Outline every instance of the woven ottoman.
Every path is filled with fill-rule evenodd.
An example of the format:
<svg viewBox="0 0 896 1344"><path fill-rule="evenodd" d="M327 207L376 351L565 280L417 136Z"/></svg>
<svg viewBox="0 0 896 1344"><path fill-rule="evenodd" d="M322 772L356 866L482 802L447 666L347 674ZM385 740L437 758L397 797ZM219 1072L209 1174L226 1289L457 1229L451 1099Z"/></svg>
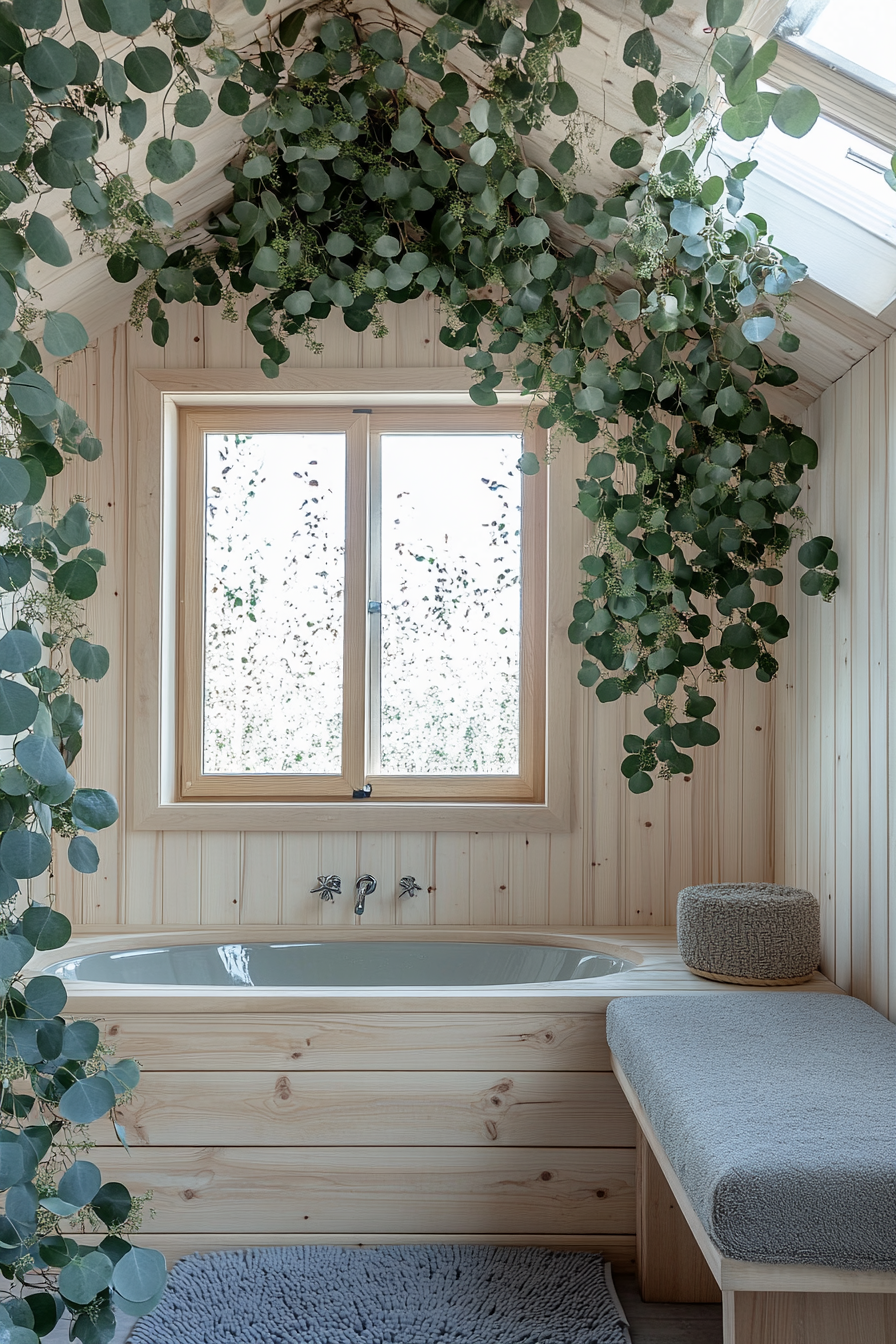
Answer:
<svg viewBox="0 0 896 1344"><path fill-rule="evenodd" d="M705 885L685 888L678 897L678 946L686 967L699 976L728 983L768 986L796 984L811 979L820 959L820 918L817 900L809 891L762 883Z"/></svg>

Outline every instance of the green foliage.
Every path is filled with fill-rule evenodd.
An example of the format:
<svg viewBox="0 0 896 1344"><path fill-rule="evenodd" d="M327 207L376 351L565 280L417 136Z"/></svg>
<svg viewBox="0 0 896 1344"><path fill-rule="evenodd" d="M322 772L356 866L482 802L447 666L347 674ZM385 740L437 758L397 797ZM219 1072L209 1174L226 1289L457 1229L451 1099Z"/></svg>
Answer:
<svg viewBox="0 0 896 1344"><path fill-rule="evenodd" d="M91 835L117 821L117 803L104 789L80 787L73 773L81 750L84 713L76 697L79 679L100 680L109 669L109 652L91 639L80 604L96 590L105 557L92 543L94 520L81 498L61 507L52 503L48 486L73 456L93 462L103 449L75 408L63 402L41 370L41 349L27 328L38 322L44 351L63 359L86 347L89 333L73 314L43 310L28 271L33 260L60 269L72 263L71 241L43 200L54 188L68 193L71 217L87 235L129 238L134 276L142 263L162 267L168 254L161 228L174 225L170 205L153 192L138 201L129 177L113 178L95 158L117 114L122 134L134 139L146 125L146 105L136 92L157 92L180 80L175 115L180 125L199 125L211 103L196 81L187 49L208 38L212 22L204 9L172 4L173 21L162 28L156 0L79 0L83 19L96 33L149 38L118 60L100 60L87 42L72 43L60 0L16 0L0 12L0 60L4 75L0 114L0 391L4 410L0 457L0 733L6 741L0 761L0 1002L4 1087L0 1110L0 1188L5 1194L0 1226L0 1338L33 1344L50 1333L65 1314L81 1344L107 1344L114 1334L116 1308L140 1315L152 1310L166 1281L163 1256L129 1245L146 1196L132 1197L123 1184L106 1182L83 1154L92 1142L82 1129L128 1098L140 1075L132 1061L111 1062L94 1023L65 1021L65 987L54 975L28 975L32 955L64 947L72 931L68 920L52 906L54 843L63 842L68 862L79 874L96 873L100 855ZM149 168L164 182L176 181L194 163L193 145L159 135L146 149ZM26 884L49 871L50 905L36 905ZM105 1232L98 1246L82 1244L79 1235Z"/></svg>
<svg viewBox="0 0 896 1344"><path fill-rule="evenodd" d="M101 678L109 656L82 628L76 607L96 590L104 558L90 544L90 518L75 505L61 519L37 509L47 481L69 454L94 459L100 444L42 376L37 347L15 328L29 259L65 267L72 251L51 220L28 198L32 183L68 192L76 224L103 243L112 277L126 283L144 274L135 311L164 346L169 303L219 304L233 293L254 295L246 321L271 379L288 357L287 340L338 309L349 329L383 331L378 305L435 294L447 319L439 337L477 372L470 397L486 407L509 380L539 402L532 412L556 437L594 445L577 504L595 530L569 635L586 653L579 677L604 703L645 689L649 730L626 755L622 771L636 793L651 788L654 775L690 772L692 749L718 740L700 683L720 681L731 666L770 680L778 669L772 651L788 622L757 588L780 582L779 561L807 525L798 504L803 473L817 460L813 442L770 412L763 388L788 386L798 374L767 351L777 331L785 354L799 345L786 328L785 298L806 268L772 244L764 221L743 205L753 160L713 172L716 80L728 101L720 124L734 140L753 140L772 122L787 135L805 135L819 113L808 90L759 91L778 49L738 32L743 0L707 0L707 84L692 85L664 75L659 23L675 0L640 0L645 24L624 43L623 61L637 73L632 100L638 120L677 142L653 168L633 177L644 156L643 135L623 136L608 154L628 178L603 202L574 188L584 135L561 53L581 40L581 16L553 0L532 0L521 15L483 0L431 0L433 22L406 50L397 27L364 28L334 0L315 34L305 35L305 9L294 9L246 53L231 50L204 6L179 2L164 19L154 0L79 0L83 19L94 32L131 39L120 62L56 38L59 0L16 1L0 22L0 52L19 92L0 102L1 203L8 202L0 226L0 358L5 360L5 405L15 431L0 456L0 505L10 516L0 578L13 610L0 685L0 732L25 736L1 776L10 818L0 846L0 871L12 885L44 861L53 830L69 836L68 861L92 873L99 858L87 831L113 824L118 812L108 793L78 788L69 772L81 744L81 712L71 694L72 677ZM96 155L109 118L132 140L145 130L146 94L169 93L174 125L158 126L142 152L150 174L164 185L180 181L196 163L188 128L203 124L212 106L242 121L248 153L226 171L233 197L207 224L208 242L184 246L170 236L174 215L159 191L138 198L129 179L97 171ZM802 548L803 590L830 598L836 586L836 556L825 538ZM71 314L45 314L44 348L62 357L84 347L88 334ZM542 125L556 138L548 169L530 167L521 157L520 140ZM551 239L548 217L560 213L579 241L568 256ZM473 86L448 66L465 45L483 73ZM68 1276L84 1294L104 1267L93 1263ZM91 1083L64 1103L78 1112L105 1090ZM50 593L41 607L30 577L47 573ZM261 16L265 0L243 0L248 13ZM526 453L520 469L532 473L540 464ZM30 640L44 633L38 664Z"/></svg>
<svg viewBox="0 0 896 1344"><path fill-rule="evenodd" d="M470 395L477 405L492 405L509 378L538 400L537 420L556 435L599 446L579 487L578 507L594 526L593 552L569 634L587 656L578 677L604 702L646 690L649 732L622 765L631 790L649 790L654 777L692 771L691 749L718 741L698 686L723 680L730 666L769 681L778 669L771 649L787 632L787 620L756 588L780 582L779 561L807 524L798 503L803 472L816 464L816 445L770 412L763 388L788 386L798 375L764 347L786 325L785 298L806 268L773 245L764 220L745 211L745 184L755 160L709 172L719 122L732 139L754 139L772 122L787 135L803 136L818 117L817 100L798 86L779 94L757 88L778 52L774 40L755 47L738 29L742 0L707 0L708 85L664 78L656 21L674 0L641 0L647 24L624 42L623 61L637 72L632 101L639 121L678 141L653 170L631 177L645 153L641 136L623 136L608 155L630 177L603 202L573 188L582 136L574 119L562 130L546 172L523 162L518 144L533 128L577 117L578 97L564 76L560 54L580 40L581 17L551 0L533 0L519 19L480 0L433 0L434 22L405 55L397 28L361 29L335 5L316 36L305 36L301 10L285 17L267 50L246 55L211 47L219 110L241 119L249 144L241 167L227 168L233 199L206 226L215 246L162 249L143 233L120 239L109 267L115 277L130 281L142 266L155 288L148 310L154 340L167 340L166 303L220 303L228 290L254 295L247 322L271 379L289 356L286 340L337 310L351 330L383 330L378 305L435 294L448 318L439 337L478 374ZM189 140L156 139L146 161L162 182L177 180L192 164ZM829 599L837 585L831 549L807 562L802 589ZM60 566L55 580L70 596L85 595L96 579L77 558ZM163 74L159 53L141 43L124 74L154 84ZM487 72L476 88L446 66L465 43ZM554 246L546 218L560 212L581 241L569 256ZM196 94L182 92L185 126L206 112ZM716 80L728 104L721 118L710 110ZM778 349L790 353L799 343L785 328ZM529 474L540 464L526 453L519 466ZM496 360L511 354L512 373Z"/></svg>

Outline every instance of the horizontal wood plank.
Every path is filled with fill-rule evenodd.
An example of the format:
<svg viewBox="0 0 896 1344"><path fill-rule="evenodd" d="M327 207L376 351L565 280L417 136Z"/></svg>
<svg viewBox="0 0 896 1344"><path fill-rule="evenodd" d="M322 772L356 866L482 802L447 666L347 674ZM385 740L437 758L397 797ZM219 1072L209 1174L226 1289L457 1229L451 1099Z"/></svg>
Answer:
<svg viewBox="0 0 896 1344"><path fill-rule="evenodd" d="M422 1235L327 1233L325 1243L361 1249L375 1246L435 1243L504 1245L509 1246L539 1246L559 1252L601 1253L617 1273L632 1274L635 1266L635 1238L633 1234L597 1234L593 1235L529 1234L426 1234ZM321 1236L283 1233L249 1235L238 1233L199 1232L190 1234L160 1233L150 1229L131 1238L136 1244L161 1250L170 1266L186 1255L231 1251L252 1247L320 1244L325 1240ZM88 1235L78 1237L79 1242L95 1244L101 1237Z"/></svg>
<svg viewBox="0 0 896 1344"><path fill-rule="evenodd" d="M227 1069L244 1071L303 1070L497 1069L576 1071L609 1070L610 1062L604 1014L500 1013L389 1013L341 1014L336 1012L290 1016L254 1014L191 1014L189 1031L173 1031L159 1015L127 1014L105 1017L99 1023L117 1054L138 1058L146 1070L203 1072Z"/></svg>
<svg viewBox="0 0 896 1344"><path fill-rule="evenodd" d="M104 1179L123 1181L132 1192L152 1189L153 1233L238 1232L247 1238L257 1233L322 1235L331 1233L374 1234L507 1234L525 1228L529 1236L634 1233L634 1149L590 1149L339 1147L312 1148L145 1148L106 1150L101 1153Z"/></svg>
<svg viewBox="0 0 896 1344"><path fill-rule="evenodd" d="M130 1144L184 1146L207 1143L223 1146L258 1145L311 1145L458 1146L633 1147L635 1140L635 1121L613 1073L386 1072L231 1073L144 1073L134 1100L117 1112ZM99 1143L115 1143L109 1123L101 1122L97 1136Z"/></svg>

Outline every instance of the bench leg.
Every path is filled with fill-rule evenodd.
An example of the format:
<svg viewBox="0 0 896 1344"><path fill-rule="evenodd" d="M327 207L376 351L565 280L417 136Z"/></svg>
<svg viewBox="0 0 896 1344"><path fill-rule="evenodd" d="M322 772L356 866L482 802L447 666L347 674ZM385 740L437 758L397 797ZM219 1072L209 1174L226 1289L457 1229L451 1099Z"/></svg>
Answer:
<svg viewBox="0 0 896 1344"><path fill-rule="evenodd" d="M668 1185L664 1175L639 1127L637 1133L636 1164L636 1196L637 1204L636 1249L639 1289L644 1302L721 1303L722 1296Z"/></svg>
<svg viewBox="0 0 896 1344"><path fill-rule="evenodd" d="M726 1291L723 1295L723 1344L892 1344L896 1337L896 1295L852 1293L767 1293Z"/></svg>

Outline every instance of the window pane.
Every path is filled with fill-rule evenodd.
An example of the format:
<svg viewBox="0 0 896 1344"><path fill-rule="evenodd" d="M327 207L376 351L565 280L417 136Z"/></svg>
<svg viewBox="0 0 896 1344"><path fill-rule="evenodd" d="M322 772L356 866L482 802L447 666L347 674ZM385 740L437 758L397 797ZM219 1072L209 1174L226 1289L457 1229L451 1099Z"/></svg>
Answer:
<svg viewBox="0 0 896 1344"><path fill-rule="evenodd" d="M261 773L338 774L341 769L343 610L345 534L345 434L221 434L206 434L206 529L203 768L206 773Z"/></svg>
<svg viewBox="0 0 896 1344"><path fill-rule="evenodd" d="M773 31L812 51L819 47L834 57L835 66L888 92L894 89L893 49L896 42L896 13L891 0L792 0Z"/></svg>
<svg viewBox="0 0 896 1344"><path fill-rule="evenodd" d="M388 434L382 436L382 589L381 770L389 774L518 774L519 767L521 576L521 477L516 465L522 448L520 434Z"/></svg>

